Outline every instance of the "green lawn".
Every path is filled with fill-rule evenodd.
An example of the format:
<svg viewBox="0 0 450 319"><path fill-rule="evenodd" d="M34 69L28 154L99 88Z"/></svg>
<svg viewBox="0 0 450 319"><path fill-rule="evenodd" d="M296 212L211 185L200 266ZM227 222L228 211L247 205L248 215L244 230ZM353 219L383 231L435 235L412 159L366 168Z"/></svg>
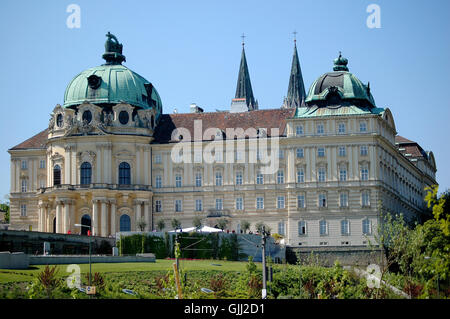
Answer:
<svg viewBox="0 0 450 319"><path fill-rule="evenodd" d="M173 269L174 260L159 259L154 263L98 263L92 264L92 272L109 273L131 272L152 271L167 271ZM180 260L180 265L182 269L186 271L195 270L212 270L235 271L239 272L244 271L247 262L243 262L216 260ZM30 268L26 270L18 270L0 269L0 283L5 283L31 281L36 275L44 269L45 265L39 265L35 266L30 266ZM66 270L68 265L58 265L58 275L64 277L71 275ZM89 271L89 264L79 264L82 274L87 274ZM261 267L260 263L257 263L258 267Z"/></svg>

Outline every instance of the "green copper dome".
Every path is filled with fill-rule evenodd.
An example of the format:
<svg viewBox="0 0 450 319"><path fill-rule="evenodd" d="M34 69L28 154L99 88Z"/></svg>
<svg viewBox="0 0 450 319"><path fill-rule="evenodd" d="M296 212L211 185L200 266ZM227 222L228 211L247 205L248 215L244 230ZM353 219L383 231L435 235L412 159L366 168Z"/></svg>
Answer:
<svg viewBox="0 0 450 319"><path fill-rule="evenodd" d="M375 107L375 102L371 93L369 84L366 86L353 74L349 72L347 66L348 60L344 58L340 54L338 58L334 60L334 65L333 72L329 72L324 74L314 81L310 88L305 102L309 104L319 104L326 103L327 101L334 104L340 100L345 100L360 104L366 105L370 107Z"/></svg>
<svg viewBox="0 0 450 319"><path fill-rule="evenodd" d="M122 54L122 46L112 34L108 33L108 39L105 45L105 53L102 57L106 60L105 64L85 70L73 78L66 89L64 97L64 108L81 104L86 101L95 104L108 104L127 103L144 109L155 108L159 114L162 110L162 104L158 93L151 83L141 76L121 64L126 59Z"/></svg>

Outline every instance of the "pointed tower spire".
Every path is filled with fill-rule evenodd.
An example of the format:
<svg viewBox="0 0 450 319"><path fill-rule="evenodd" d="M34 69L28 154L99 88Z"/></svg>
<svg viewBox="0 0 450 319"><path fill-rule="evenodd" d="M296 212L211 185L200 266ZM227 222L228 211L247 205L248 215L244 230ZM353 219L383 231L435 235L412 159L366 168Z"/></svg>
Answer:
<svg viewBox="0 0 450 319"><path fill-rule="evenodd" d="M294 37L294 52L292 62L290 77L287 96L284 101L283 107L288 108L300 107L304 102L306 98L306 94L300 65L297 50L296 44L296 40ZM294 32L294 35L298 32Z"/></svg>
<svg viewBox="0 0 450 319"><path fill-rule="evenodd" d="M238 109L241 109L240 112L247 110L242 110L242 107L237 107L237 104L242 104L244 101L247 109L248 110L255 110L259 108L253 94L249 73L244 48L245 44L244 40L245 36L242 35L243 40L242 45L242 50L240 66L238 77L235 97L232 101L232 107L231 112L239 112Z"/></svg>

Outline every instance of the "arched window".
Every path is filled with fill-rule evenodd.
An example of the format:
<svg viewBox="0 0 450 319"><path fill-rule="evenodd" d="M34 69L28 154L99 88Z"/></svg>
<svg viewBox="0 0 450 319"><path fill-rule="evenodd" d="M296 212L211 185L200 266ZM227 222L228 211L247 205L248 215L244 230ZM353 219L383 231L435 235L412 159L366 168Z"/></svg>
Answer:
<svg viewBox="0 0 450 319"><path fill-rule="evenodd" d="M127 162L123 162L119 164L119 184L122 185L130 185L131 183L131 171L130 166Z"/></svg>
<svg viewBox="0 0 450 319"><path fill-rule="evenodd" d="M53 171L53 184L56 185L60 185L61 183L61 167L59 165L55 165Z"/></svg>
<svg viewBox="0 0 450 319"><path fill-rule="evenodd" d="M90 215L86 214L82 216L81 221L81 225L84 225L81 228L81 235L87 235L88 231L89 230L90 230L91 223L91 219ZM90 226L88 227L83 227L85 226Z"/></svg>
<svg viewBox="0 0 450 319"><path fill-rule="evenodd" d="M91 184L92 168L90 163L88 162L84 162L81 164L80 171L80 184L83 185L87 185Z"/></svg>
<svg viewBox="0 0 450 319"><path fill-rule="evenodd" d="M126 231L131 231L131 221L129 216L125 214L120 217L120 230L121 232Z"/></svg>

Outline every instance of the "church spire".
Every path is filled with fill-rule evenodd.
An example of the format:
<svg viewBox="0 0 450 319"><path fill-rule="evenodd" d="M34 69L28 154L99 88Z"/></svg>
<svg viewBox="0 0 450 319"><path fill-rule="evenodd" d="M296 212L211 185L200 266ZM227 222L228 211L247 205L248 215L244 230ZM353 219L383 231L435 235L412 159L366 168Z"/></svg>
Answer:
<svg viewBox="0 0 450 319"><path fill-rule="evenodd" d="M306 98L306 94L300 65L297 50L296 43L296 39L294 39L294 51L292 63L289 83L287 96L284 101L283 107L288 108L300 107L304 102ZM296 34L296 32L293 33Z"/></svg>
<svg viewBox="0 0 450 319"><path fill-rule="evenodd" d="M233 111L233 105L245 103L247 110L254 110L258 108L257 102L255 100L252 89L248 68L245 54L245 50L244 48L245 44L243 40L242 45L242 50L240 66L238 77L235 97L232 101L232 113ZM245 38L244 34L242 37Z"/></svg>

